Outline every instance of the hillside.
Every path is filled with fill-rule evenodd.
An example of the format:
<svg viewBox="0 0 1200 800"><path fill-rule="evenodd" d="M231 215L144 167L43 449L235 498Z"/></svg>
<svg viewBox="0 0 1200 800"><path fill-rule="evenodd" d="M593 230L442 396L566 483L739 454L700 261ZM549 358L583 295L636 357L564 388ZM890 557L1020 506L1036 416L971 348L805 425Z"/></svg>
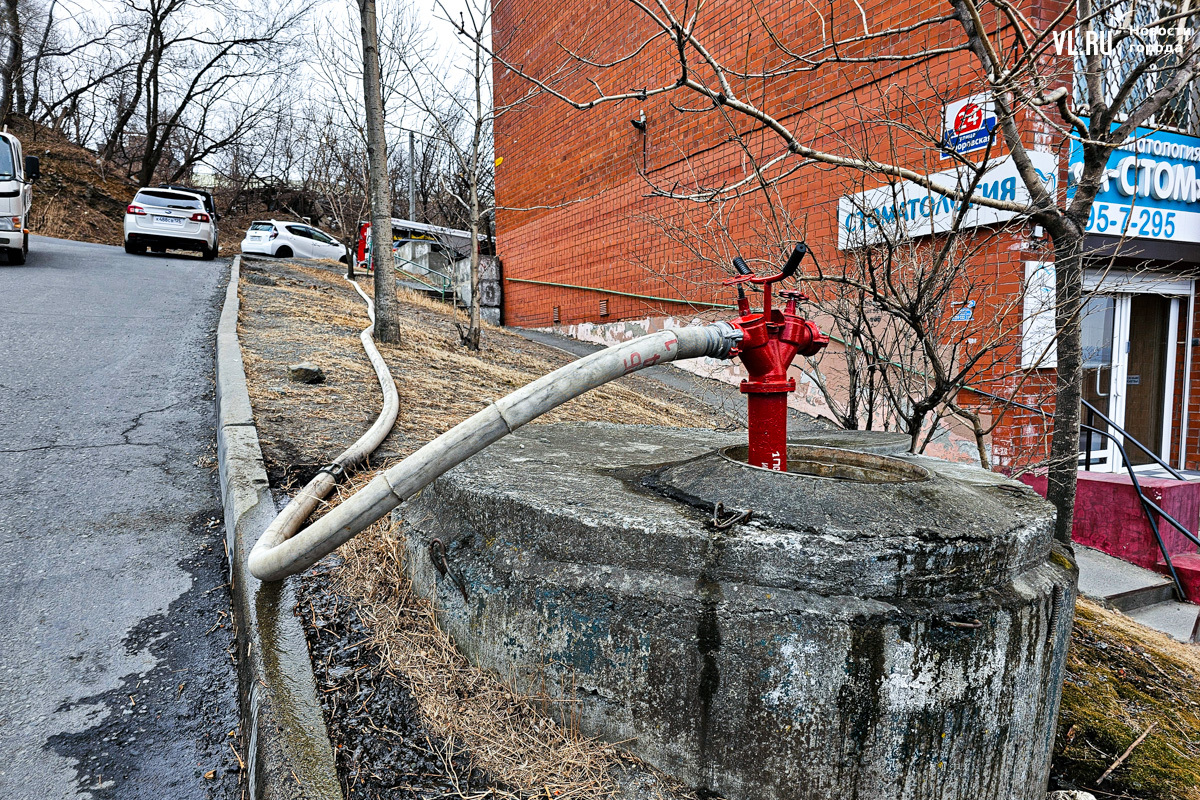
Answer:
<svg viewBox="0 0 1200 800"><path fill-rule="evenodd" d="M137 186L100 160L94 152L73 143L62 135L14 114L7 119L8 128L21 140L25 154L40 157L42 176L35 185L33 205L28 222L31 233L113 245L121 245L124 209L135 193Z"/></svg>
<svg viewBox="0 0 1200 800"><path fill-rule="evenodd" d="M8 129L21 139L25 154L40 157L42 176L35 185L33 206L27 225L34 234L119 246L123 243L123 212L139 187L135 181L124 177L124 169L102 161L95 152L74 143L62 135L20 116L10 115L7 120ZM268 211L259 203L241 202L236 212L226 212L224 199L218 193L217 208L222 211L219 242L222 255L233 255L252 220L264 218L291 219L296 215L285 211Z"/></svg>

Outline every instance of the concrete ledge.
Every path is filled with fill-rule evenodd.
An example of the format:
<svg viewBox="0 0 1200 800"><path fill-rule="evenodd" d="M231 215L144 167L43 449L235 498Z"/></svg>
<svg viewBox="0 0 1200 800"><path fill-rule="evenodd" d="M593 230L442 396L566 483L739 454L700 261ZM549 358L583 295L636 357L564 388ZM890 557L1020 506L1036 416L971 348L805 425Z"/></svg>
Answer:
<svg viewBox="0 0 1200 800"><path fill-rule="evenodd" d="M1072 537L1074 541L1146 569L1165 571L1165 563L1160 567L1163 556L1129 477L1124 474L1079 472ZM1195 534L1200 517L1200 483L1139 476L1139 482L1146 496ZM1161 517L1157 521L1164 544L1172 556L1196 552L1196 546ZM1028 473L1019 479L1045 497L1046 474Z"/></svg>
<svg viewBox="0 0 1200 800"><path fill-rule="evenodd" d="M237 333L240 258L235 256L217 334L216 354L217 446L238 649L239 697L246 749L248 795L253 800L343 800L332 751L319 703L307 645L299 619L294 616L295 598L291 583L263 584L250 574L245 562L250 549L276 513L252 415Z"/></svg>

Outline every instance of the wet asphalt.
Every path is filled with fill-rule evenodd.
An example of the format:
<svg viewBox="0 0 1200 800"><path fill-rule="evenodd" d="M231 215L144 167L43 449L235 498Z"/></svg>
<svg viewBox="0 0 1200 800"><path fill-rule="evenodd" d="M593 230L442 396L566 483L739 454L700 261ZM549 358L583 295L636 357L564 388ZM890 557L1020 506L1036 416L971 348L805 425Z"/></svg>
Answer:
<svg viewBox="0 0 1200 800"><path fill-rule="evenodd" d="M241 796L235 679L221 504L216 480L213 397L213 339L229 263L184 255L130 256L117 248L33 236L26 266L0 264L0 797L6 800L74 798L235 798Z"/></svg>

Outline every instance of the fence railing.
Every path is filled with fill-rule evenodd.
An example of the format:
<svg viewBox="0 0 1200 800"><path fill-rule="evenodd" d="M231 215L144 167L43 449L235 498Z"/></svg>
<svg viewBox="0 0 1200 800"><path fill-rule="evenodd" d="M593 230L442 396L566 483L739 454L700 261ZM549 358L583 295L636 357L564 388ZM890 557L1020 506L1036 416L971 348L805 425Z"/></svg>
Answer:
<svg viewBox="0 0 1200 800"><path fill-rule="evenodd" d="M1186 480L1183 475L1093 405L1086 400L1081 400L1082 406L1087 413L1087 422L1080 425L1080 431L1089 433L1089 445L1081 456L1086 470L1091 468L1090 434L1095 434L1112 442L1121 457L1123 466L1130 479L1139 501L1140 506L1148 521L1180 600L1189 600L1174 567L1169 550L1164 541L1157 517L1168 523L1200 549L1200 539L1187 528L1147 496L1138 478L1125 445L1133 445L1177 479ZM1051 415L1043 409L1018 402L972 387L964 387L969 391L983 397L998 401L1001 405L1015 407L1038 414L1049 420ZM1094 426L1098 417L1106 429Z"/></svg>

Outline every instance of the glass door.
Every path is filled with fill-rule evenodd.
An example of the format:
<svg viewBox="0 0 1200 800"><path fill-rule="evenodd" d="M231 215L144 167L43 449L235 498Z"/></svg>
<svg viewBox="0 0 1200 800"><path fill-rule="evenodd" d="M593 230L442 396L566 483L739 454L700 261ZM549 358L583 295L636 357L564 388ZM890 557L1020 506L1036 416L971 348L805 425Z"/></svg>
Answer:
<svg viewBox="0 0 1200 800"><path fill-rule="evenodd" d="M1127 349L1123 417L1122 425L1129 437L1140 443L1141 447L1126 440L1125 447L1131 463L1136 466L1155 463L1146 450L1166 460L1170 454L1164 450L1164 444L1169 445L1170 406L1172 399L1174 356L1172 345L1178 333L1170 329L1177 326L1179 300L1158 295L1137 294L1130 297L1129 312L1129 345Z"/></svg>
<svg viewBox="0 0 1200 800"><path fill-rule="evenodd" d="M1106 432L1108 427L1089 409L1088 404L1101 413L1111 417L1113 408L1112 400L1114 343L1114 328L1116 320L1116 299L1110 295L1093 295L1084 302L1082 324L1083 398L1086 402L1081 411L1081 424ZM1080 427L1080 468L1107 471L1112 470L1116 448L1109 437Z"/></svg>
<svg viewBox="0 0 1200 800"><path fill-rule="evenodd" d="M1079 464L1082 469L1119 472L1125 469L1116 444L1102 433L1110 430L1096 412L1107 416L1127 433L1122 443L1133 467L1155 463L1149 452L1164 459L1169 457L1175 377L1176 341L1180 335L1181 300L1152 293L1118 293L1111 295L1094 295L1085 302L1082 324L1082 354L1084 370L1082 424L1097 430L1081 428Z"/></svg>

